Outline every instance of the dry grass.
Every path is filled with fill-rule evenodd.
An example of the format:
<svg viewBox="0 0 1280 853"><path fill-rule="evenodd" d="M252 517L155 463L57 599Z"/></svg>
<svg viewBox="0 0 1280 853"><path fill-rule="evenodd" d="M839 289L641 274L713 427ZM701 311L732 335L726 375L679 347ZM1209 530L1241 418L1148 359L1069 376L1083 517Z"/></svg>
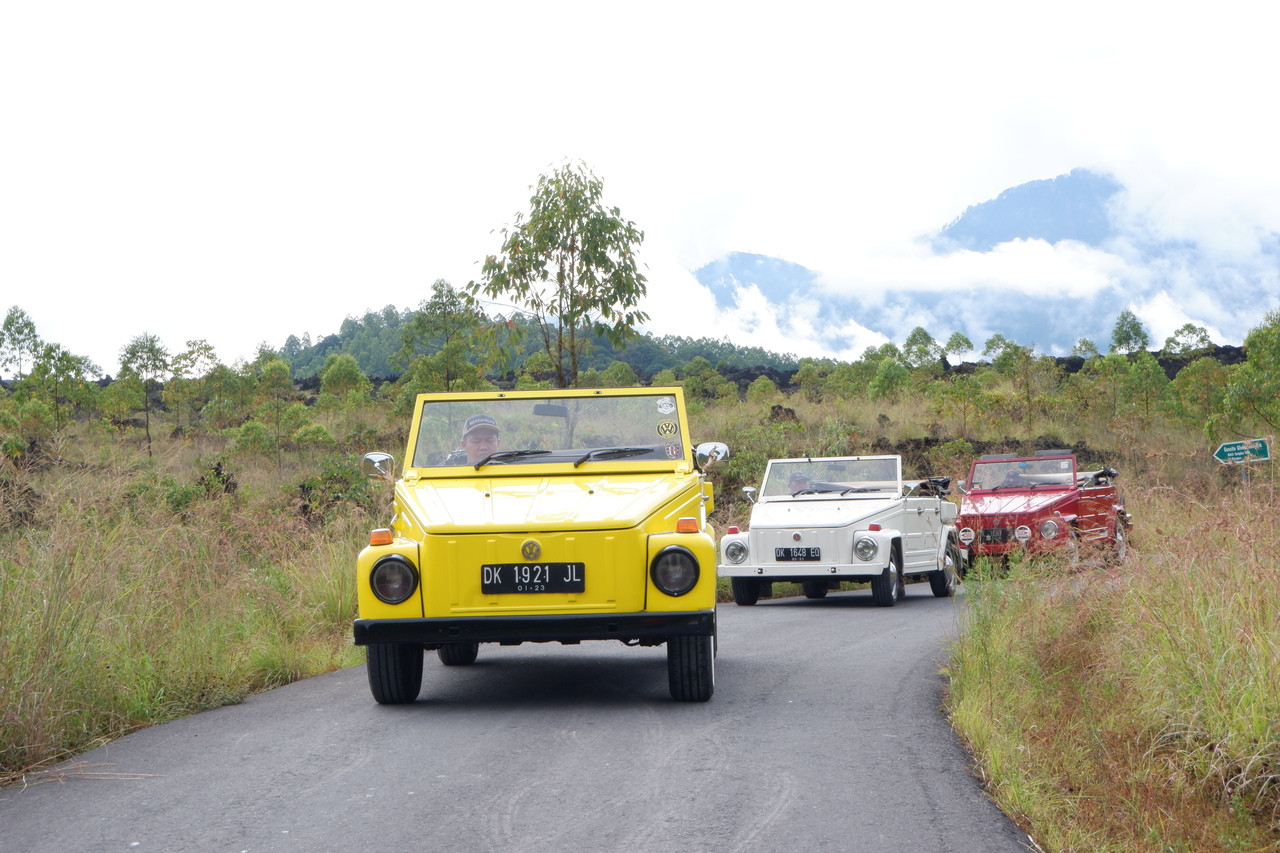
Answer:
<svg viewBox="0 0 1280 853"><path fill-rule="evenodd" d="M950 712L957 729L973 749L992 794L1046 849L1058 851L1250 851L1280 849L1280 634L1280 574L1273 553L1280 527L1275 520L1275 494L1268 488L1235 492L1211 502L1167 488L1130 490L1130 507L1138 520L1141 546L1122 567L1074 572L1055 565L1021 566L1006 577L969 580L969 625L952 658Z"/></svg>
<svg viewBox="0 0 1280 853"><path fill-rule="evenodd" d="M1122 568L1078 571L1052 564L1021 565L1005 578L971 577L966 584L968 630L953 652L949 710L994 797L1050 851L1278 851L1277 812L1280 796L1280 588L1275 474L1264 468L1246 493L1235 474L1210 463L1201 436L1087 422L1070 424L1063 441L1115 449L1136 524L1131 558ZM359 504L325 504L324 459L294 455L278 460L227 457L239 487L231 494L197 482L227 450L224 440L157 441L151 461L140 443L92 429L47 445L49 464L10 476L34 495L35 518L0 527L0 781L42 778L29 771L127 731L240 698L252 691L359 661L347 635L354 610L353 561L372 519ZM922 402L810 402L797 397L702 407L692 419L696 440L726 440L734 455L714 472L717 525L746 524L748 509L739 488L758 484L768 457L857 453L936 433L935 414ZM976 424L974 440L1032 439L1007 421ZM298 486L306 479L315 491L307 502ZM775 402L795 412L773 416Z"/></svg>
<svg viewBox="0 0 1280 853"><path fill-rule="evenodd" d="M0 747L0 781L139 727L240 699L251 692L355 662L346 634L354 611L353 557L367 526L358 510L319 525L299 515L296 484L306 473L245 458L228 464L239 483L233 494L196 483L211 464L188 444L159 444L153 461L135 448L105 445L89 435L51 447L37 465L12 473L39 496L34 520L0 532Z"/></svg>

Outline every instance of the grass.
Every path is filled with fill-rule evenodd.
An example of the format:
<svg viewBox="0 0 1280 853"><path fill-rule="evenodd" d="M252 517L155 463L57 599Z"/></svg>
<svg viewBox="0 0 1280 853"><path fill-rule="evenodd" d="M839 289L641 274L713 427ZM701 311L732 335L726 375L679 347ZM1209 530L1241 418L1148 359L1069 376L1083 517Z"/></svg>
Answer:
<svg viewBox="0 0 1280 853"><path fill-rule="evenodd" d="M34 523L0 530L0 736L0 781L11 782L27 771L131 730L240 699L250 693L358 661L346 635L354 612L353 556L368 526L358 509L318 525L297 513L289 482L300 475L247 461L235 493L207 489L194 482L205 463L175 444L154 464L134 452L114 453L106 460L81 458L70 442L21 476L40 498Z"/></svg>
<svg viewBox="0 0 1280 853"><path fill-rule="evenodd" d="M950 718L977 758L981 774L996 801L1050 851L1252 851L1280 849L1280 598L1274 547L1280 533L1275 514L1275 495L1269 488L1205 503L1192 494L1160 488L1130 493L1130 509L1139 521L1140 545L1121 568L1077 571L1051 564L1015 566L1006 577L974 577L967 582L968 622L950 664Z"/></svg>
<svg viewBox="0 0 1280 853"><path fill-rule="evenodd" d="M948 711L993 797L1049 851L1280 851L1280 592L1276 476L1263 468L1246 491L1233 471L1210 462L1200 437L1175 432L1122 442L1100 425L1076 424L1063 441L1113 450L1135 521L1130 558L1122 567L1079 570L1047 562L1015 564L1005 577L973 573L966 582L967 629L952 651ZM150 459L141 443L82 425L24 468L0 471L0 783L20 781L31 770L131 730L242 698L254 691L361 661L348 636L354 611L354 560L369 527L382 523L377 497L350 480L356 456L234 457L221 438L157 439ZM860 406L793 397L750 404L713 404L692 418L698 440L728 440L733 456L714 471L717 528L746 523L750 511L740 486L758 484L768 457L885 452L930 433L931 413L916 400ZM936 472L961 477L962 452L938 453ZM968 436L974 441L1001 442L1002 425ZM771 415L772 402L791 408L796 419ZM212 475L220 459L237 488ZM777 584L774 595L800 595L799 587ZM730 601L727 580L721 580L721 601Z"/></svg>

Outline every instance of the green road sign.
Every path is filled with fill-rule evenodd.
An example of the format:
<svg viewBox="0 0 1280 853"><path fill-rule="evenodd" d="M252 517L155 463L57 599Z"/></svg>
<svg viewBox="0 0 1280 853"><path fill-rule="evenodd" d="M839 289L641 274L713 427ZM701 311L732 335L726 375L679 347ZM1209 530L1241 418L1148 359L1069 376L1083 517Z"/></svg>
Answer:
<svg viewBox="0 0 1280 853"><path fill-rule="evenodd" d="M1265 438L1251 440L1223 443L1214 452L1214 457L1223 463L1244 463L1258 461L1266 461L1270 459L1269 440Z"/></svg>

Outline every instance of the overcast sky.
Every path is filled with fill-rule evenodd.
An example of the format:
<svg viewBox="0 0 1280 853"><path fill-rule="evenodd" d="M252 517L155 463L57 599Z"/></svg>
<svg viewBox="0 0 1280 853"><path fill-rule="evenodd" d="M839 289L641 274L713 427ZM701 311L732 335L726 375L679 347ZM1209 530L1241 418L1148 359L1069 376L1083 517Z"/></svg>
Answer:
<svg viewBox="0 0 1280 853"><path fill-rule="evenodd" d="M1280 230L1277 7L1276 3L1025 2L819 3L580 3L74 2L0 4L0 313L17 304L33 319L40 334L116 373L120 348L138 334L153 333L175 352L192 339L208 339L224 362L250 358L259 342L278 348L289 334L323 335L370 309L418 307L437 278L464 285L527 201L538 176L570 158L583 160L604 182L607 201L644 230L652 332L729 338L779 351L814 354L808 341L752 339L718 323L690 271L730 252L755 252L802 264L841 289L966 286L996 274L1027 289L1089 286L1105 263L1077 247L931 260L917 240L1008 187L1086 167L1115 174L1154 232L1231 252L1254 250L1260 233ZM1157 342L1171 333L1179 309L1169 301L1140 306Z"/></svg>

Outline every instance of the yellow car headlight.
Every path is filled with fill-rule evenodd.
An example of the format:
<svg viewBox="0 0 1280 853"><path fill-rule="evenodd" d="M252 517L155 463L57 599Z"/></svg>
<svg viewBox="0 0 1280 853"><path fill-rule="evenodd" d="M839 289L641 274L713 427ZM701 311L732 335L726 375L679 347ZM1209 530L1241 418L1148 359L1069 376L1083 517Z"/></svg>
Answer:
<svg viewBox="0 0 1280 853"><path fill-rule="evenodd" d="M370 573L370 587L377 598L388 604L398 604L408 599L416 590L418 583L418 574L413 565L406 559L396 554L377 561Z"/></svg>
<svg viewBox="0 0 1280 853"><path fill-rule="evenodd" d="M651 566L651 576L656 586L663 592L674 597L682 596L692 590L699 578L699 568L697 560L691 552L682 547L672 546L661 551L654 559Z"/></svg>

